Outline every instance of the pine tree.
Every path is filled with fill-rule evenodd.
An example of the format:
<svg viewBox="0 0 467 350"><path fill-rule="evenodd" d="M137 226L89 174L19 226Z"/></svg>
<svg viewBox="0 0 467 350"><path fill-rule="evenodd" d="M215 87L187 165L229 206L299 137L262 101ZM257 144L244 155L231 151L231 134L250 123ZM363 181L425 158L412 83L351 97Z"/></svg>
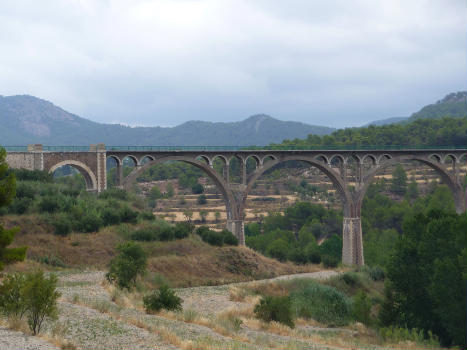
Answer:
<svg viewBox="0 0 467 350"><path fill-rule="evenodd" d="M18 231L18 228L6 229L0 224L0 270L3 269L4 264L11 263L24 260L27 247L11 248L6 248L12 243L14 236ZM0 147L0 207L9 204L15 195L16 181L14 174L9 172L5 157L6 159L6 153L4 149Z"/></svg>

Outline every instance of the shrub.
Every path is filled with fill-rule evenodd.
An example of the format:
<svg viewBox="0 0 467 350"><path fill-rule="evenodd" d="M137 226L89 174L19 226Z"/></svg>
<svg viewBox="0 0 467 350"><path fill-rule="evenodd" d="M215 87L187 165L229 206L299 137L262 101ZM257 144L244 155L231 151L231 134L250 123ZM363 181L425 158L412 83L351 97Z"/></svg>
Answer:
<svg viewBox="0 0 467 350"><path fill-rule="evenodd" d="M145 228L134 231L130 236L131 239L137 241L153 241L158 240L158 232L151 228Z"/></svg>
<svg viewBox="0 0 467 350"><path fill-rule="evenodd" d="M155 215L150 211L143 211L139 213L139 217L141 220L154 221L155 219Z"/></svg>
<svg viewBox="0 0 467 350"><path fill-rule="evenodd" d="M354 286L357 284L357 280L358 278L355 274L350 272L347 272L342 275L341 274L341 279L349 286Z"/></svg>
<svg viewBox="0 0 467 350"><path fill-rule="evenodd" d="M157 312L163 309L171 311L180 311L182 308L181 304L183 300L175 294L175 292L164 283L159 289L151 294L144 297L143 300L144 305L147 312Z"/></svg>
<svg viewBox="0 0 467 350"><path fill-rule="evenodd" d="M308 258L303 248L298 247L293 249L292 249L289 255L289 260L297 264L305 264L308 262Z"/></svg>
<svg viewBox="0 0 467 350"><path fill-rule="evenodd" d="M221 233L223 236L223 243L227 245L238 245L238 239L233 233L226 229L225 229L221 231Z"/></svg>
<svg viewBox="0 0 467 350"><path fill-rule="evenodd" d="M58 215L52 223L54 227L54 232L56 235L65 236L69 234L72 230L72 227L70 217L67 215Z"/></svg>
<svg viewBox="0 0 467 350"><path fill-rule="evenodd" d="M102 224L102 222L100 218L97 213L93 211L88 211L90 212L85 213L79 221L78 227L79 226L81 231L84 232L97 232Z"/></svg>
<svg viewBox="0 0 467 350"><path fill-rule="evenodd" d="M201 184L197 183L196 184L192 186L192 193L195 194L202 194L204 192L204 188Z"/></svg>
<svg viewBox="0 0 467 350"><path fill-rule="evenodd" d="M105 199L112 198L122 200L124 201L128 199L128 195L127 191L124 190L119 188L110 188L112 189L108 189L100 193L99 196L100 198Z"/></svg>
<svg viewBox="0 0 467 350"><path fill-rule="evenodd" d="M285 261L287 257L288 251L289 250L287 242L282 239L277 239L274 241L267 247L266 254L271 257L279 260L280 261Z"/></svg>
<svg viewBox="0 0 467 350"><path fill-rule="evenodd" d="M206 195L202 194L200 195L199 195L197 199L197 203L200 205L204 205L207 204L207 199Z"/></svg>
<svg viewBox="0 0 467 350"><path fill-rule="evenodd" d="M174 227L172 226L168 226L162 228L159 234L159 239L162 241L169 241L174 239L175 237L174 231L175 231Z"/></svg>
<svg viewBox="0 0 467 350"><path fill-rule="evenodd" d="M47 196L42 197L38 205L40 212L45 212L52 213L58 210L59 208L59 202L57 196L49 195L45 195Z"/></svg>
<svg viewBox="0 0 467 350"><path fill-rule="evenodd" d="M16 190L16 198L20 199L23 198L28 198L33 199L35 195L35 191L33 186L29 184L21 182L20 181L17 185Z"/></svg>
<svg viewBox="0 0 467 350"><path fill-rule="evenodd" d="M289 297L269 296L264 296L260 301L255 307L254 312L257 318L262 320L266 322L276 321L286 325L292 328L294 327L294 322L292 317L291 302Z"/></svg>
<svg viewBox="0 0 467 350"><path fill-rule="evenodd" d="M384 270L377 266L373 267L372 267L368 270L368 274L370 278L374 281L379 281L384 280L385 276Z"/></svg>
<svg viewBox="0 0 467 350"><path fill-rule="evenodd" d="M133 210L129 207L125 205L120 209L119 214L121 222L130 223L137 224L138 212Z"/></svg>
<svg viewBox="0 0 467 350"><path fill-rule="evenodd" d="M370 321L371 303L365 292L359 291L354 298L352 308L352 313L356 320L366 325L369 325Z"/></svg>
<svg viewBox="0 0 467 350"><path fill-rule="evenodd" d="M26 305L26 314L29 327L34 335L40 332L44 321L48 319L52 320L57 319L57 300L60 296L60 293L56 291L57 282L57 278L53 273L46 278L41 270L37 272L27 274L23 290L23 294Z"/></svg>
<svg viewBox="0 0 467 350"><path fill-rule="evenodd" d="M222 246L224 242L224 238L222 234L218 232L210 230L202 237L203 241L205 241L209 244L215 246Z"/></svg>
<svg viewBox="0 0 467 350"><path fill-rule="evenodd" d="M130 290L136 283L137 276L145 272L147 261L147 257L140 245L132 242L127 242L117 246L117 250L119 253L116 257L111 260L109 271L106 276L110 283L116 283L120 289L126 288Z"/></svg>
<svg viewBox="0 0 467 350"><path fill-rule="evenodd" d="M31 198L27 197L23 197L21 198L15 198L11 204L9 205L8 210L9 212L20 215L25 213L31 205L32 205L33 201Z"/></svg>
<svg viewBox="0 0 467 350"><path fill-rule="evenodd" d="M192 233L193 229L194 229L194 225L190 223L186 222L180 222L176 224L174 230L174 234L175 238L180 239L188 237L189 234Z"/></svg>
<svg viewBox="0 0 467 350"><path fill-rule="evenodd" d="M113 225L118 224L122 221L120 217L119 212L114 209L106 207L101 212L101 218L103 226L109 226Z"/></svg>
<svg viewBox="0 0 467 350"><path fill-rule="evenodd" d="M337 267L338 263L339 263L337 259L337 258L334 257L329 255L323 255L322 257L321 255L321 260L323 263L324 267L329 268L333 268Z"/></svg>
<svg viewBox="0 0 467 350"><path fill-rule="evenodd" d="M312 318L329 326L341 326L347 324L351 317L351 304L349 300L345 295L334 288L320 284L311 280L303 280L298 282L302 286L296 291L291 293L293 308L297 313L297 317Z"/></svg>
<svg viewBox="0 0 467 350"><path fill-rule="evenodd" d="M20 273L8 274L5 278L4 278L0 287L0 313L8 317L12 316L16 318L21 319L26 311L26 304L24 300L23 290L26 280L25 275Z"/></svg>

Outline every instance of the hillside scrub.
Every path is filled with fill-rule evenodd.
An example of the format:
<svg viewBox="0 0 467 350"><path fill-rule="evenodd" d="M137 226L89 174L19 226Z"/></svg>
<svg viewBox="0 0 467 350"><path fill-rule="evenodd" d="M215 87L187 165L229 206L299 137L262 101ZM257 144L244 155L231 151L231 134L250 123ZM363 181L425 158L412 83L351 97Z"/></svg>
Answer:
<svg viewBox="0 0 467 350"><path fill-rule="evenodd" d="M141 207L139 200L135 195L130 194L123 190L114 188L105 191L96 196L85 191L80 180L81 175L75 175L57 179L53 183L50 177L43 172L22 170L17 172L22 180L18 181L16 194L9 205L0 209L0 214L14 214L18 215L31 214L40 214L53 226L56 234L65 236L72 232L96 232L102 227L126 223L136 223L142 220L153 220L154 216L144 209L135 209L135 206Z"/></svg>

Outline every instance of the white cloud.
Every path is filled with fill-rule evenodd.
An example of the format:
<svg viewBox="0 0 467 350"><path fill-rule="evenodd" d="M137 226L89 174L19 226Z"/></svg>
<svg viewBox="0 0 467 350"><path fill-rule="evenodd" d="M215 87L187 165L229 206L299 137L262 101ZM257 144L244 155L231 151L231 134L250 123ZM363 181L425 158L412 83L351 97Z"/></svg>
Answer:
<svg viewBox="0 0 467 350"><path fill-rule="evenodd" d="M69 1L53 0L40 2L30 1L1 2L0 8L0 77L3 95L27 93L50 100L68 110L84 117L103 122L121 120L131 124L174 125L190 119L225 121L238 120L255 113L265 112L279 118L333 126L358 125L370 120L392 116L406 115L452 91L466 89L465 79L467 58L465 44L467 39L464 1L421 0L413 1L391 0L324 1L292 0L287 2L266 0L235 0Z"/></svg>

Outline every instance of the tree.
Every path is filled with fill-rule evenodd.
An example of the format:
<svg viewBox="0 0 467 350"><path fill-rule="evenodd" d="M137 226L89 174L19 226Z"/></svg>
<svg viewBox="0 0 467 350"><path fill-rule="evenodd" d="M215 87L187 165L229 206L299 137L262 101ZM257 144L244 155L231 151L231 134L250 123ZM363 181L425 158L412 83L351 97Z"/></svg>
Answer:
<svg viewBox="0 0 467 350"><path fill-rule="evenodd" d="M406 196L411 202L418 198L419 196L418 186L416 181L415 178L412 178L407 188Z"/></svg>
<svg viewBox="0 0 467 350"><path fill-rule="evenodd" d="M192 193L195 194L202 194L204 192L204 188L201 184L197 183L192 186Z"/></svg>
<svg viewBox="0 0 467 350"><path fill-rule="evenodd" d="M197 199L197 203L200 205L204 205L207 204L207 199L206 195L202 194L200 195L199 195Z"/></svg>
<svg viewBox="0 0 467 350"><path fill-rule="evenodd" d="M147 257L141 246L133 242L127 242L118 245L116 250L120 253L116 257L111 260L109 271L106 276L109 281L117 283L118 287L122 289L125 288L129 290L135 285L137 276L143 274L145 270L147 262Z"/></svg>
<svg viewBox="0 0 467 350"><path fill-rule="evenodd" d="M217 223L219 222L221 217L221 213L218 211L217 210L214 214L216 223Z"/></svg>
<svg viewBox="0 0 467 350"><path fill-rule="evenodd" d="M171 182L169 182L166 187L166 195L169 199L170 198L174 196L174 188Z"/></svg>
<svg viewBox="0 0 467 350"><path fill-rule="evenodd" d="M201 220L202 223L205 223L206 221L206 219L208 215L208 211L204 210L201 210L199 213Z"/></svg>
<svg viewBox="0 0 467 350"><path fill-rule="evenodd" d="M6 229L0 224L0 272L6 264L24 260L27 247L11 248L7 248L12 242L15 235L19 230L18 228ZM6 153L4 149L0 147L0 207L4 206L10 203L15 195L16 182L15 175L8 170L8 165L6 162Z"/></svg>
<svg viewBox="0 0 467 350"><path fill-rule="evenodd" d="M405 171L399 163L394 171L393 170L392 177L391 192L398 195L403 195L406 193L407 189L407 176Z"/></svg>
<svg viewBox="0 0 467 350"><path fill-rule="evenodd" d="M23 292L26 305L26 313L29 326L34 335L39 333L45 320L50 319L52 320L57 319L57 301L61 294L56 290L57 282L57 277L53 274L51 274L47 277L45 277L43 271L39 271L27 274Z"/></svg>
<svg viewBox="0 0 467 350"><path fill-rule="evenodd" d="M154 185L151 189L149 193L149 197L154 200L162 198L162 194L158 186L156 185Z"/></svg>
<svg viewBox="0 0 467 350"><path fill-rule="evenodd" d="M184 214L186 220L190 223L193 217L193 211L189 210L186 210L183 212L183 216Z"/></svg>
<svg viewBox="0 0 467 350"><path fill-rule="evenodd" d="M390 325L421 329L426 332L432 331L439 337L443 345L458 345L464 348L467 344L465 329L466 325L465 315L467 274L466 257L467 236L465 230L467 223L467 216L463 214L459 215L438 210L433 210L426 214L417 214L403 223L403 234L399 237L387 268L387 274L389 281L380 319L384 326Z"/></svg>

